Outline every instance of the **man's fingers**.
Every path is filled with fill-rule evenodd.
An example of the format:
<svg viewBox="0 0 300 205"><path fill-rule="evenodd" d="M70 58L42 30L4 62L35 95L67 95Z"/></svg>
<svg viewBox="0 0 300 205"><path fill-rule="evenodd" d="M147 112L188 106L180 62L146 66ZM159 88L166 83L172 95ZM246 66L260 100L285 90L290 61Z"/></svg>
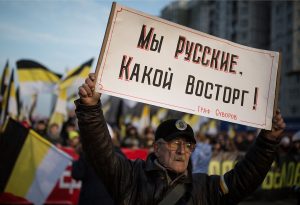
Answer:
<svg viewBox="0 0 300 205"><path fill-rule="evenodd" d="M88 95L86 91L83 86L80 86L79 89L78 93L80 97L87 97Z"/></svg>
<svg viewBox="0 0 300 205"><path fill-rule="evenodd" d="M282 116L279 109L277 109L276 112L275 116L273 118L273 123L272 130L277 131L285 129L286 125L283 118L282 117Z"/></svg>
<svg viewBox="0 0 300 205"><path fill-rule="evenodd" d="M94 81L93 81L89 78L88 77L85 81L85 82L93 92L95 85Z"/></svg>
<svg viewBox="0 0 300 205"><path fill-rule="evenodd" d="M90 73L83 84L78 88L78 93L80 97L82 103L86 105L96 105L98 102L101 95L100 93L95 92L96 78L95 74L94 73Z"/></svg>
<svg viewBox="0 0 300 205"><path fill-rule="evenodd" d="M95 81L96 78L95 73L91 73L90 72L89 77L92 81Z"/></svg>
<svg viewBox="0 0 300 205"><path fill-rule="evenodd" d="M85 90L88 96L91 97L92 95L92 91L90 87L89 88L88 84L84 83L83 85L82 83L82 86Z"/></svg>

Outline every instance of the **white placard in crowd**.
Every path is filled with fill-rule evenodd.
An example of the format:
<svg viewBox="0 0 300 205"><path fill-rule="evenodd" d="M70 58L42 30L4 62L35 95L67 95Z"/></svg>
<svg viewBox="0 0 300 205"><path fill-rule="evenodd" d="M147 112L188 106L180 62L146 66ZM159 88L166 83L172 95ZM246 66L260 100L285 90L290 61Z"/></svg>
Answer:
<svg viewBox="0 0 300 205"><path fill-rule="evenodd" d="M206 34L117 4L113 5L97 67L97 80L96 91L115 96L180 111L255 127L269 129L271 128L274 104L275 100L279 60L279 53L275 52L248 47Z"/></svg>

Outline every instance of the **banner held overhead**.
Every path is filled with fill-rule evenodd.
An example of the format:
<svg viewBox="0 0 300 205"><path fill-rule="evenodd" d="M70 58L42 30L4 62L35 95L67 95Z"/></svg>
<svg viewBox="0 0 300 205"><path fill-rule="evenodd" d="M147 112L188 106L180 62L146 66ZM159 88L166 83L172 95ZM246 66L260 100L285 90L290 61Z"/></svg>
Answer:
<svg viewBox="0 0 300 205"><path fill-rule="evenodd" d="M96 70L97 76L96 91L115 96L184 112L260 128L271 129L274 104L276 96L277 79L279 75L279 53L270 51L253 48L241 45L194 30L114 3L111 12Z"/></svg>

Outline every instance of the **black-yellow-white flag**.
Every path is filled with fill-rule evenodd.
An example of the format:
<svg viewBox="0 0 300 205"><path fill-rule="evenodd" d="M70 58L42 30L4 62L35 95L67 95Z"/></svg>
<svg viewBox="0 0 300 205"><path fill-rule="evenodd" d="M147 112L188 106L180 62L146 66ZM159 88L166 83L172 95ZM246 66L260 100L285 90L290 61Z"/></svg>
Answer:
<svg viewBox="0 0 300 205"><path fill-rule="evenodd" d="M2 73L0 88L0 94L2 97L4 93L7 86L8 86L9 82L9 62L7 61Z"/></svg>
<svg viewBox="0 0 300 205"><path fill-rule="evenodd" d="M8 87L6 88L3 99L2 108L1 118L1 122L5 122L4 121L7 116L11 116L12 118L17 119L19 115L19 106L18 108L19 103L17 100L16 89L14 79L14 71L12 71Z"/></svg>
<svg viewBox="0 0 300 205"><path fill-rule="evenodd" d="M31 60L21 60L17 61L17 70L20 87L20 91L22 95L31 95L40 93L53 92L55 87L56 83L58 83L61 77L61 75L54 72L50 70L41 64Z"/></svg>
<svg viewBox="0 0 300 205"><path fill-rule="evenodd" d="M3 133L2 134L0 140L0 163L1 167L0 172L0 193L6 192L7 193L11 193L17 196L25 198L34 204L44 204L58 180L72 159L70 156L63 152L32 130L24 127L19 123L10 118Z"/></svg>
<svg viewBox="0 0 300 205"><path fill-rule="evenodd" d="M4 94L7 87L9 83L9 76L10 72L9 65L8 61L7 61L2 73L0 85L1 86L0 89L0 114L2 111L2 103L4 100Z"/></svg>
<svg viewBox="0 0 300 205"><path fill-rule="evenodd" d="M54 123L58 124L59 128L61 129L64 122L65 121L67 120L67 90L65 89L60 89L57 97L55 106L50 118L49 122L49 126Z"/></svg>
<svg viewBox="0 0 300 205"><path fill-rule="evenodd" d="M54 123L58 124L60 128L65 120L67 119L67 98L71 98L76 94L73 92L77 92L78 86L79 86L83 83L85 78L87 77L90 72L93 59L90 59L90 60L75 68L69 71L60 81L57 86L57 96L56 103L55 103L53 111L50 118L49 124L50 126L53 122ZM71 92L68 96L68 91L70 88ZM74 90L72 93L72 89Z"/></svg>
<svg viewBox="0 0 300 205"><path fill-rule="evenodd" d="M91 70L91 67L93 62L93 58L92 58L78 67L75 68L69 71L62 79L59 83L58 87L60 88L58 89L67 89L72 87L76 87L76 89L83 83L85 78L87 77Z"/></svg>

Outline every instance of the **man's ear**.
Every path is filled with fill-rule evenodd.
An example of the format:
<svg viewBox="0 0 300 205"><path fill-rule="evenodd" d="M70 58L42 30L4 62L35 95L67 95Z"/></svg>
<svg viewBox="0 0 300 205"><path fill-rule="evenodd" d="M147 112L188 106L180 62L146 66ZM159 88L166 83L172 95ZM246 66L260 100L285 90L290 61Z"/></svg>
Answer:
<svg viewBox="0 0 300 205"><path fill-rule="evenodd" d="M159 147L158 143L154 142L153 145L153 150L155 155L158 156L158 153Z"/></svg>

